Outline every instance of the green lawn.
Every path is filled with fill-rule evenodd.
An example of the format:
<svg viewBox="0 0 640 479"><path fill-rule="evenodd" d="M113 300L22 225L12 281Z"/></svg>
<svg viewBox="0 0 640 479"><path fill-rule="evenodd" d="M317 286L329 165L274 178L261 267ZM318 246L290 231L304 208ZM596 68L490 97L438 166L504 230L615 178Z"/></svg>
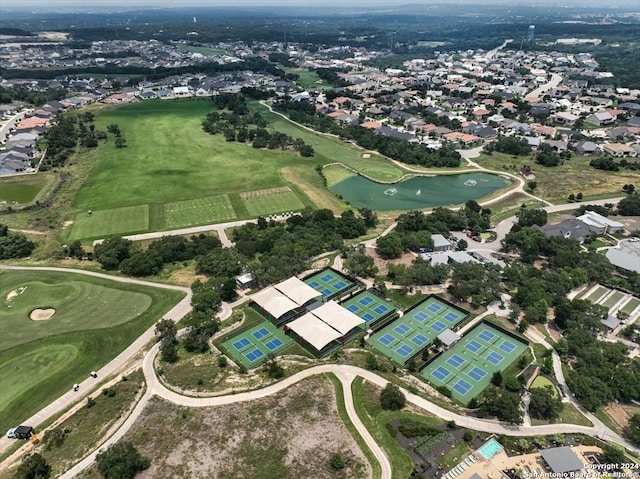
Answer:
<svg viewBox="0 0 640 479"><path fill-rule="evenodd" d="M85 378L91 370L98 369L123 350L176 303L182 296L181 292L164 290L138 285L124 284L77 274L54 272L9 271L0 273L0 321L3 325L3 333L0 337L0 430L5 430L25 419ZM38 307L53 307L57 312L47 321L33 321L28 317L31 310Z"/></svg>
<svg viewBox="0 0 640 479"><path fill-rule="evenodd" d="M621 311L627 314L631 314L636 308L636 307L640 305L640 300L634 297L632 297L621 309Z"/></svg>
<svg viewBox="0 0 640 479"><path fill-rule="evenodd" d="M181 44L174 44L177 48L183 51L186 51L194 53L200 53L204 55L223 55L228 53L226 50L218 48L207 47L201 46L185 45Z"/></svg>
<svg viewBox="0 0 640 479"><path fill-rule="evenodd" d="M319 89L327 89L331 88L331 85L325 81L321 79L315 71L311 71L303 68L296 68L284 67L283 69L288 73L293 73L299 76L299 77L296 83L302 87L306 89L312 88Z"/></svg>
<svg viewBox="0 0 640 479"><path fill-rule="evenodd" d="M120 234L127 234L144 232L149 230L150 215L148 205L137 205L133 206L97 211L92 211L91 215L86 212L80 212L76 216L68 238L70 242L75 240L95 238L103 238L111 235Z"/></svg>
<svg viewBox="0 0 640 479"><path fill-rule="evenodd" d="M341 166L336 165L324 168L322 171L327 181L327 186L331 187L350 177L356 175L353 172Z"/></svg>
<svg viewBox="0 0 640 479"><path fill-rule="evenodd" d="M172 229L197 225L230 221L236 218L236 214L227 195L219 195L169 203L165 203L164 208L164 229Z"/></svg>
<svg viewBox="0 0 640 479"><path fill-rule="evenodd" d="M297 195L288 187L244 193L241 196L243 202L250 215L254 217L280 213L298 211L304 208L304 205Z"/></svg>
<svg viewBox="0 0 640 479"><path fill-rule="evenodd" d="M29 203L35 200L38 195L48 182L53 180L53 175L45 173L14 177L0 178L0 201L6 201L10 203L14 201L21 204Z"/></svg>
<svg viewBox="0 0 640 479"><path fill-rule="evenodd" d="M553 391L553 396L556 397L558 396L558 392L557 389L553 383L547 378L543 376L539 375L532 381L531 388L543 388L548 385L552 387Z"/></svg>
<svg viewBox="0 0 640 479"><path fill-rule="evenodd" d="M386 181L398 180L406 171L376 154L371 154L369 158L363 158L364 151L337 138L319 134L297 125L277 114L270 111L258 102L254 101L249 104L251 110L259 112L269 122L269 128L286 134L296 138L301 138L308 144L312 145L316 153L315 157L320 160L322 164L341 162L375 179Z"/></svg>

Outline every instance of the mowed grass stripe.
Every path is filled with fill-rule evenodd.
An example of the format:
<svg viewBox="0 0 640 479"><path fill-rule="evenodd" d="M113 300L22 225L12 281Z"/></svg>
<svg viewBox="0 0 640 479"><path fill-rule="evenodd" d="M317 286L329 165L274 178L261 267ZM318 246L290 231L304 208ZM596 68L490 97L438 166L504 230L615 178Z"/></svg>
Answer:
<svg viewBox="0 0 640 479"><path fill-rule="evenodd" d="M164 204L164 213L165 223L164 227L169 229L192 226L217 223L233 220L237 217L228 195L218 195L183 201L168 203Z"/></svg>
<svg viewBox="0 0 640 479"><path fill-rule="evenodd" d="M242 199L248 211L251 216L263 216L280 213L298 211L304 208L304 204L292 190L272 193L262 196Z"/></svg>
<svg viewBox="0 0 640 479"><path fill-rule="evenodd" d="M104 238L112 235L121 234L119 235L145 232L149 230L149 205L141 205L97 211L93 211L91 215L86 212L77 214L67 241L73 241L83 239Z"/></svg>

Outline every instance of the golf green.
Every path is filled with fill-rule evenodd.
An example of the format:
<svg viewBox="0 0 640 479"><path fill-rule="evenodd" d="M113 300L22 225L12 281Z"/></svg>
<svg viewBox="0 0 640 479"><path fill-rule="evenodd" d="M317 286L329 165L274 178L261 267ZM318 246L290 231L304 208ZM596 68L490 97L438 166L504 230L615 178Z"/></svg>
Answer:
<svg viewBox="0 0 640 479"><path fill-rule="evenodd" d="M71 388L73 384L86 378L91 370L97 370L116 356L159 319L184 296L182 292L134 284L122 283L75 273L40 271L0 271L0 325L3 333L0 337L0 431L13 427L33 414ZM56 310L48 320L31 320L31 312L36 308Z"/></svg>

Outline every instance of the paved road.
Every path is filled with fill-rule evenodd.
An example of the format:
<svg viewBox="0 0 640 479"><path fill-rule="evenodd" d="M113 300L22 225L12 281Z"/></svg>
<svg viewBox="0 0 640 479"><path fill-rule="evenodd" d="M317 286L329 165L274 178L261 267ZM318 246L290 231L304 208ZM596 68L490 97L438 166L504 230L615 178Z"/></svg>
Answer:
<svg viewBox="0 0 640 479"><path fill-rule="evenodd" d="M14 127L18 122L24 118L28 111L23 111L15 115L6 122L0 129L0 143L4 143L4 142L8 135L10 131L10 129Z"/></svg>
<svg viewBox="0 0 640 479"><path fill-rule="evenodd" d="M539 99L545 92L558 86L562 82L563 78L562 76L556 73L553 73L551 79L546 83L536 88L526 95L525 100Z"/></svg>
<svg viewBox="0 0 640 479"><path fill-rule="evenodd" d="M4 265L0 264L0 269L11 270L46 271L54 271L87 275L124 283L131 283L160 288L180 291L185 293L185 297L162 317L177 321L191 310L191 288L155 283L142 280L112 276L95 272L73 269L50 267L27 267ZM22 422L36 427L83 398L84 394L95 387L97 381L89 377L80 383L80 392L69 391L28 419ZM155 325L146 331L113 360L97 371L100 380L113 374L117 371L147 344L154 336ZM3 434L0 438L0 452L14 443Z"/></svg>
<svg viewBox="0 0 640 479"><path fill-rule="evenodd" d="M302 380L319 374L334 373L340 380L344 390L345 406L350 419L376 457L382 468L382 479L391 479L391 468L387 457L370 435L356 414L351 393L351 383L358 375L382 388L387 384L387 380L369 371L353 366L329 364L309 368L287 378L280 382L258 390L223 396L200 398L185 396L168 389L157 378L153 364L160 345L156 344L147 354L143 361L143 371L147 385L147 391L132 413L117 432L100 447L105 448L123 438L144 409L147 401L154 395L178 405L189 407L213 407L263 398L281 391ZM462 427L485 432L515 436L530 436L563 433L581 433L600 437L622 445L638 454L640 450L603 425L593 422L598 425L591 427L568 424L555 424L539 426L517 426L505 423L460 415L439 406L402 388L408 402L446 421L452 420ZM94 451L63 475L60 479L71 479L93 463L98 451Z"/></svg>
<svg viewBox="0 0 640 479"><path fill-rule="evenodd" d="M234 228L249 223L256 223L258 219L248 219L224 223L205 225L193 227L164 231L145 233L125 236L123 237L132 241L136 241L160 238L164 236L177 236L194 234L211 231L216 231L218 234L223 246L229 247L234 245L228 238L225 231L228 228ZM277 221L284 221L292 215L278 215L269 219ZM93 245L98 244L105 240L94 240ZM293 213L294 216L299 213Z"/></svg>

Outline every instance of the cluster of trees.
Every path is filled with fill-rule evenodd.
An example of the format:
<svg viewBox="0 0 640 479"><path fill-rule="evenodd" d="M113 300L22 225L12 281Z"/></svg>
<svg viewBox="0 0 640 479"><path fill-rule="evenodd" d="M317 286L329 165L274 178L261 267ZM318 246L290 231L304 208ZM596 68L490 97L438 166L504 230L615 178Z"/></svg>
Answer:
<svg viewBox="0 0 640 479"><path fill-rule="evenodd" d="M567 151L562 152L558 153L547 143L541 143L539 146L535 155L535 162L546 167L553 167L558 166L564 162L564 160L567 160L571 158L571 152Z"/></svg>
<svg viewBox="0 0 640 479"><path fill-rule="evenodd" d="M451 271L450 284L448 288L449 293L461 301L467 301L474 305L486 305L494 301L499 300L502 289L501 285L500 270L498 266L493 264L485 264L469 262L463 263L456 263L452 266Z"/></svg>
<svg viewBox="0 0 640 479"><path fill-rule="evenodd" d="M355 141L358 145L366 149L379 151L383 155L408 164L414 164L437 167L458 167L461 160L460 154L451 146L444 147L439 150L426 149L423 145L408 142L401 139L379 135L367 129L356 126L340 126L326 116L316 114L314 106L307 102L283 99L273 104L274 108L285 113L293 120L310 126L318 131L327 132Z"/></svg>
<svg viewBox="0 0 640 479"><path fill-rule="evenodd" d="M14 85L10 88L2 87L0 85L0 104L7 104L15 102L23 102L35 106L39 106L55 100L61 100L67 97L68 93L66 89L60 88L48 88L43 91L35 91L23 86Z"/></svg>
<svg viewBox="0 0 640 479"><path fill-rule="evenodd" d="M634 194L626 197L621 200L618 204L618 214L625 216L640 216L640 196Z"/></svg>
<svg viewBox="0 0 640 479"><path fill-rule="evenodd" d="M30 256L36 246L33 242L27 239L23 234L10 232L8 226L0 224L0 259L9 259L26 257Z"/></svg>
<svg viewBox="0 0 640 479"><path fill-rule="evenodd" d="M119 442L110 446L105 450L97 454L96 459L98 470L104 479L132 479L139 473L150 467L150 460L139 453L132 443L128 441Z"/></svg>
<svg viewBox="0 0 640 479"><path fill-rule="evenodd" d="M115 147L120 148L126 147L126 140L123 136L118 124L112 123L107 126L107 131L115 136Z"/></svg>
<svg viewBox="0 0 640 479"><path fill-rule="evenodd" d="M403 409L406 404L406 398L398 386L392 383L388 383L383 389L380 394L380 404L383 410L388 410L395 411Z"/></svg>
<svg viewBox="0 0 640 479"><path fill-rule="evenodd" d="M606 156L601 156L603 157L594 158L590 161L589 165L594 168L607 171L620 171L620 166L612 157Z"/></svg>
<svg viewBox="0 0 640 479"><path fill-rule="evenodd" d="M556 390L550 385L546 385L542 388L532 388L529 392L530 396L529 409L530 414L533 418L552 421L556 420L562 412L564 406Z"/></svg>
<svg viewBox="0 0 640 479"><path fill-rule="evenodd" d="M74 152L77 142L77 137L76 126L77 120L74 115L66 114L57 118L52 125L47 128L44 136L46 140L47 155L40 168L43 171L54 167L58 167L64 165L69 157Z"/></svg>
<svg viewBox="0 0 640 479"><path fill-rule="evenodd" d="M266 129L267 123L258 112L251 114L248 108L243 94L223 93L212 97L215 110L207 114L206 119L202 124L204 131L213 134L223 134L227 142L252 143L253 148L284 149L291 148L299 152L301 156L310 157L314 155L313 147L307 144L300 138L295 139L288 135L277 132L271 133Z"/></svg>
<svg viewBox="0 0 640 479"><path fill-rule="evenodd" d="M520 397L517 393L508 391L491 383L483 392L479 401L472 400L468 406L472 408L478 406L477 411L478 417L494 416L504 421L514 424L522 424L522 412L520 408Z"/></svg>
<svg viewBox="0 0 640 479"><path fill-rule="evenodd" d="M404 290L408 290L412 285L431 285L444 283L448 276L450 270L449 266L444 264L432 266L430 262L426 261L419 257L416 257L410 266L399 264L388 264L388 270L387 277L394 283L402 286Z"/></svg>
<svg viewBox="0 0 640 479"><path fill-rule="evenodd" d="M258 222L246 224L234 230L232 234L236 251L246 259L246 270L252 273L260 285L274 283L306 269L308 259L325 251L340 250L343 246L344 239L356 238L366 233L367 229L375 226L377 219L374 213L367 209L359 210L357 216L353 210L344 211L340 217L335 217L332 211L323 209L319 210L304 209L300 215L289 217L286 222L269 222L263 218L259 218Z"/></svg>
<svg viewBox="0 0 640 479"><path fill-rule="evenodd" d="M525 156L531 154L532 150L526 139L512 136L508 137L507 136L499 135L495 142L489 143L484 147L484 151L490 153L494 151L512 155Z"/></svg>

